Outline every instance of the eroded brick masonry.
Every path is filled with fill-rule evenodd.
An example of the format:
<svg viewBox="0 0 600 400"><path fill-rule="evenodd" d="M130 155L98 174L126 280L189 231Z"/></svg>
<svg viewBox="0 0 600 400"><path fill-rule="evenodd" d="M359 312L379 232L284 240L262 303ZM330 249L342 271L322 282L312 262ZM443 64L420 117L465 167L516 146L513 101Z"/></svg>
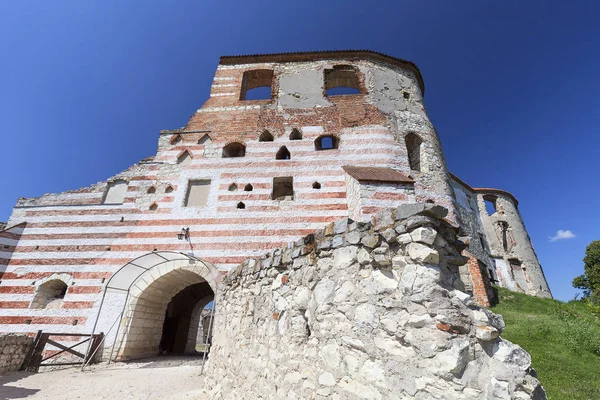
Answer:
<svg viewBox="0 0 600 400"><path fill-rule="evenodd" d="M301 239L332 222L349 217L356 222L366 222L381 211L409 203L433 203L449 210L445 220L459 229L460 240L467 246L454 289L472 295L482 307L491 302L490 282L535 296L552 296L512 194L503 190L473 188L448 171L438 136L427 115L424 103L424 82L414 63L370 51L338 51L221 57L207 102L192 115L184 128L160 131L157 154L104 181L74 191L19 199L8 222L0 234L0 331L33 335L38 330L89 334L98 317L97 331L108 332L123 311L122 325L107 335L106 349L115 344L114 357L132 358L164 351L193 351L193 341L204 336L197 326L203 306L209 302L226 272L244 261ZM103 292L117 271L141 257L149 263L134 278L129 295ZM486 200L496 208L490 216L485 208ZM181 254L192 257L184 260L168 255ZM161 253L164 263L153 269Z"/></svg>

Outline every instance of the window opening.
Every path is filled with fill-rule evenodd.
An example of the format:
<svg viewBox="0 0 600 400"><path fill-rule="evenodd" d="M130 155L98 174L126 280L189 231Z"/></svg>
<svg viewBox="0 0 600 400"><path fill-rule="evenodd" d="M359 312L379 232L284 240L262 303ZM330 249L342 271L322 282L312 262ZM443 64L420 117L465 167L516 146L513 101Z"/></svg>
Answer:
<svg viewBox="0 0 600 400"><path fill-rule="evenodd" d="M333 69L327 69L324 71L325 91L327 96L345 95L352 94L359 94L361 93L359 76L355 67L348 65L340 65L338 66L334 66Z"/></svg>
<svg viewBox="0 0 600 400"><path fill-rule="evenodd" d="M230 191L237 191L238 188L236 184L234 183L230 185L228 189Z"/></svg>
<svg viewBox="0 0 600 400"><path fill-rule="evenodd" d="M158 207L159 206L155 203L154 203L148 208L152 211L156 211Z"/></svg>
<svg viewBox="0 0 600 400"><path fill-rule="evenodd" d="M237 205L237 209L245 209L245 204L243 202L239 202Z"/></svg>
<svg viewBox="0 0 600 400"><path fill-rule="evenodd" d="M286 146L282 146L279 150L276 155L276 159L281 160L287 160L291 159L291 155L289 151Z"/></svg>
<svg viewBox="0 0 600 400"><path fill-rule="evenodd" d="M315 140L315 149L319 151L322 150L338 149L339 145L339 138L333 135L322 135Z"/></svg>
<svg viewBox="0 0 600 400"><path fill-rule="evenodd" d="M245 155L246 148L244 144L237 142L232 142L223 147L222 158L244 157Z"/></svg>
<svg viewBox="0 0 600 400"><path fill-rule="evenodd" d="M259 142L270 142L274 141L274 137L273 136L268 130L264 130L262 134L261 134L259 138Z"/></svg>
<svg viewBox="0 0 600 400"><path fill-rule="evenodd" d="M500 220L499 225L500 225L502 242L503 247L504 251L508 251L508 239L507 235L508 227L508 223Z"/></svg>
<svg viewBox="0 0 600 400"><path fill-rule="evenodd" d="M405 138L405 142L407 150L410 169L414 171L421 171L421 149L422 141L419 136L413 133L409 133Z"/></svg>
<svg viewBox="0 0 600 400"><path fill-rule="evenodd" d="M188 188L185 200L185 207L201 207L207 205L208 196L210 188L211 180L192 180L194 181L189 181Z"/></svg>
<svg viewBox="0 0 600 400"><path fill-rule="evenodd" d="M313 189L321 189L321 184L318 182L314 182L312 185Z"/></svg>
<svg viewBox="0 0 600 400"><path fill-rule="evenodd" d="M240 95L240 101L249 100L270 100L272 97L273 70L253 70L244 72L242 80L242 85Z"/></svg>
<svg viewBox="0 0 600 400"><path fill-rule="evenodd" d="M247 184L244 188L244 191L253 191L253 186L251 184Z"/></svg>
<svg viewBox="0 0 600 400"><path fill-rule="evenodd" d="M55 279L46 282L39 286L31 304L31 308L42 309L54 309L62 307L62 301L66 294L68 287L66 283L59 279Z"/></svg>
<svg viewBox="0 0 600 400"><path fill-rule="evenodd" d="M148 194L154 194L156 192L156 188L153 186L151 186L147 191Z"/></svg>
<svg viewBox="0 0 600 400"><path fill-rule="evenodd" d="M272 200L293 200L294 196L293 185L293 177L274 177L273 180L273 185Z"/></svg>
<svg viewBox="0 0 600 400"><path fill-rule="evenodd" d="M110 182L107 187L103 201L103 204L122 204L124 201L128 186L128 182L124 180L115 180L117 181Z"/></svg>
<svg viewBox="0 0 600 400"><path fill-rule="evenodd" d="M484 195L483 198L485 205L486 210L488 215L490 215L494 214L497 210L497 197L495 196L488 195Z"/></svg>
<svg viewBox="0 0 600 400"><path fill-rule="evenodd" d="M302 140L303 137L301 132L298 129L294 128L291 133L289 137L289 140Z"/></svg>
<svg viewBox="0 0 600 400"><path fill-rule="evenodd" d="M172 186L169 185L165 190L165 193L170 193L174 191L172 190L174 190Z"/></svg>

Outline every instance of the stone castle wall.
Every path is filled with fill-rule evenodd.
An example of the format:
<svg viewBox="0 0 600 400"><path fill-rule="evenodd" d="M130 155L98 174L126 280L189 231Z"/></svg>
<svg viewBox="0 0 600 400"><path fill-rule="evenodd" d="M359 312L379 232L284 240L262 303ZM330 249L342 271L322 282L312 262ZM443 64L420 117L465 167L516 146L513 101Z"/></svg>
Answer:
<svg viewBox="0 0 600 400"><path fill-rule="evenodd" d="M0 373L8 371L14 371L19 370L25 360L27 354L33 345L33 338L25 335L5 334L0 334Z"/></svg>
<svg viewBox="0 0 600 400"><path fill-rule="evenodd" d="M259 259L249 260L230 272L223 282L218 297L212 349L206 371L209 398L240 399L431 399L544 399L545 395L531 368L530 357L522 348L498 337L504 326L502 318L474 305L470 296L455 289L461 279L457 265L464 262L460 253L466 245L456 239L458 230L443 220L447 213L444 208L427 204L409 204L378 214L374 224L342 219L315 233Z"/></svg>

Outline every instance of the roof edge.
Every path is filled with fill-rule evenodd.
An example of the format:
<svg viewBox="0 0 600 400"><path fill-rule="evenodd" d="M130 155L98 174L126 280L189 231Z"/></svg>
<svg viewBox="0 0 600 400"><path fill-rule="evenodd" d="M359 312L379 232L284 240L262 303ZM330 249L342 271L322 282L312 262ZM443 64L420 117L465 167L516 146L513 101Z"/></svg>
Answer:
<svg viewBox="0 0 600 400"><path fill-rule="evenodd" d="M492 188L474 188L472 187L461 179L451 172L449 172L450 176L456 181L461 184L475 193L493 193L507 196L511 198L515 204L515 206L518 206L518 201L515 196L511 193L505 190Z"/></svg>
<svg viewBox="0 0 600 400"><path fill-rule="evenodd" d="M370 50L327 50L323 51L297 52L292 52L265 54L239 55L221 56L219 65L231 65L249 63L277 62L280 63L289 62L310 61L326 59L368 59L411 70L415 74L423 96L425 90L423 77L417 65L413 62L394 57L378 52Z"/></svg>

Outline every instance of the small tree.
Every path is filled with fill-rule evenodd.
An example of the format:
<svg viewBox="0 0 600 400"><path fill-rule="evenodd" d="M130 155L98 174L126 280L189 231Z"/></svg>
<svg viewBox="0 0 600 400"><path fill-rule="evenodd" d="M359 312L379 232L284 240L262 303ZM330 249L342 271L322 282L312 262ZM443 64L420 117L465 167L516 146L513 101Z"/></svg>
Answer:
<svg viewBox="0 0 600 400"><path fill-rule="evenodd" d="M597 241L593 241L586 247L586 255L583 260L584 262L584 274L574 278L572 283L575 288L583 290L583 298L589 298L595 302L600 302L600 240Z"/></svg>

